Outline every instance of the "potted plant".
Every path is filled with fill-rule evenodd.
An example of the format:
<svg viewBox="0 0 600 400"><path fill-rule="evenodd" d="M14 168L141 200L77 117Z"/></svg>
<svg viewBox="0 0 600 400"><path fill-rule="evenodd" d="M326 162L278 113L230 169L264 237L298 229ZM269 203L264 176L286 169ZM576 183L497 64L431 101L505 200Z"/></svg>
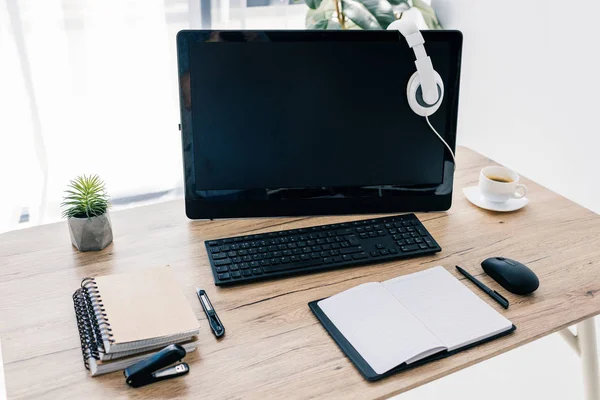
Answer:
<svg viewBox="0 0 600 400"><path fill-rule="evenodd" d="M71 181L65 193L64 202L60 205L64 207L63 217L67 218L72 245L81 251L102 250L112 242L113 238L111 223L108 212L109 204L104 182L96 175L87 176L83 175Z"/></svg>
<svg viewBox="0 0 600 400"><path fill-rule="evenodd" d="M386 29L390 23L402 17L403 13L411 9L416 10L421 14L425 23L429 29L442 29L435 12L431 6L423 0L305 0L308 7L305 24L307 29Z"/></svg>

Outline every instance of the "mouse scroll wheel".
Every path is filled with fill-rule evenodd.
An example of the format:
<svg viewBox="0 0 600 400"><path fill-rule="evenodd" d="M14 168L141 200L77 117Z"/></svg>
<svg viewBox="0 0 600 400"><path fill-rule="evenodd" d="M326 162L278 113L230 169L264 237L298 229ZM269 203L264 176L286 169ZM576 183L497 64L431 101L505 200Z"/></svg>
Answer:
<svg viewBox="0 0 600 400"><path fill-rule="evenodd" d="M504 261L505 261L505 258L501 257L497 257L497 260Z"/></svg>

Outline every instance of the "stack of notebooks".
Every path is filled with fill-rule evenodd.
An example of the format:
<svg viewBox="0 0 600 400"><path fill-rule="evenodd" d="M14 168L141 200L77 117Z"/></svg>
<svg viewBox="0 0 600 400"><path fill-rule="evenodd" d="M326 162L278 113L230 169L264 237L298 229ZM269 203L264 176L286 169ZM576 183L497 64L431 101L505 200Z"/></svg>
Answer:
<svg viewBox="0 0 600 400"><path fill-rule="evenodd" d="M373 282L360 285L326 299L309 303L311 309L341 349L368 381L374 381L395 373L446 357L513 332L516 328L512 323L472 292L443 267L435 267L430 269L381 282Z"/></svg>
<svg viewBox="0 0 600 400"><path fill-rule="evenodd" d="M85 367L90 370L92 376L99 375L123 369L150 356L169 344L177 343L184 347L187 352L194 351L196 347L196 336L199 332L199 322L174 278L172 270L168 267L149 269L141 274L130 274L110 275L84 279L79 289L73 294L73 298Z"/></svg>

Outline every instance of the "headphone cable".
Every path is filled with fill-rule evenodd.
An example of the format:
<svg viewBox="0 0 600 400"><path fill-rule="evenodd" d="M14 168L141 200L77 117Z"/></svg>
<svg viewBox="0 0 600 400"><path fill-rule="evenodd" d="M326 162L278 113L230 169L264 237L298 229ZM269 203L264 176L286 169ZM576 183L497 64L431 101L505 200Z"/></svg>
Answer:
<svg viewBox="0 0 600 400"><path fill-rule="evenodd" d="M428 116L425 116L426 121L430 128L444 145L447 148L451 155L454 163L454 169L456 169L456 161L454 152L452 150L448 144L441 136L432 125L429 120Z"/></svg>

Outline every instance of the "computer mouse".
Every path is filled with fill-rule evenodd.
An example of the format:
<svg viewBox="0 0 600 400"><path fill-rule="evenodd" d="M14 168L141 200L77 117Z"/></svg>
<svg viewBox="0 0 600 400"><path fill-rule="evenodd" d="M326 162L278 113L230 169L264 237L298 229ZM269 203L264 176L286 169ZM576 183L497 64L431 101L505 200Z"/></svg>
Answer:
<svg viewBox="0 0 600 400"><path fill-rule="evenodd" d="M493 257L484 260L481 264L484 271L504 288L513 293L522 295L534 292L539 286L539 280L535 273L529 268L520 262L504 257Z"/></svg>

